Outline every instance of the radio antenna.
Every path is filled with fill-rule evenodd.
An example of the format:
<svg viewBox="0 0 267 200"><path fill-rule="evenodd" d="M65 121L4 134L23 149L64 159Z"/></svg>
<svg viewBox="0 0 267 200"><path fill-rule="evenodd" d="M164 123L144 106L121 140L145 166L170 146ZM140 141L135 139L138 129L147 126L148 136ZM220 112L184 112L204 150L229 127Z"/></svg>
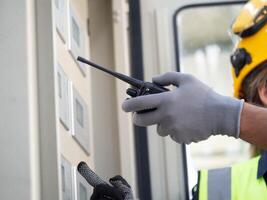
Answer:
<svg viewBox="0 0 267 200"><path fill-rule="evenodd" d="M117 72L115 72L111 70L109 70L103 67L88 60L79 56L77 59L79 61L83 63L87 64L91 66L107 73L127 83L138 88L140 88L143 84L144 82L139 80L125 75Z"/></svg>

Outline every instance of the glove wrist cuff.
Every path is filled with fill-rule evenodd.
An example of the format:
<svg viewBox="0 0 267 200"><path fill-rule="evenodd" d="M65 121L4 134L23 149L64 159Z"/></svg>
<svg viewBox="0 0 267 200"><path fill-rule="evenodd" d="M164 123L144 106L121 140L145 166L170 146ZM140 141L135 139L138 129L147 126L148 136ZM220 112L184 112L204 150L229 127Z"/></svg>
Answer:
<svg viewBox="0 0 267 200"><path fill-rule="evenodd" d="M216 110L219 111L218 116L220 116L220 120L215 120L219 123L217 127L218 127L215 134L217 135L218 134L230 136L237 138L239 138L240 132L240 123L242 110L243 108L244 100L240 100L230 97L223 96L225 97L220 99L218 102L219 103L219 109Z"/></svg>

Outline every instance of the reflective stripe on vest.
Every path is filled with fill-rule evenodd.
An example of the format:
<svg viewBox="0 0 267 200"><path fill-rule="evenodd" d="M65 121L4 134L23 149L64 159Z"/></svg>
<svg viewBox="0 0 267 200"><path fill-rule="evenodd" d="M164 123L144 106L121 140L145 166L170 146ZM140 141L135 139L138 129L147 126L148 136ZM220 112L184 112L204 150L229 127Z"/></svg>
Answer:
<svg viewBox="0 0 267 200"><path fill-rule="evenodd" d="M257 179L258 162L260 157L256 157L246 162L234 165L230 168L226 168L210 170L203 170L200 172L199 193L199 200L255 200L253 199L262 200L267 200L267 189L266 184L263 177L259 179Z"/></svg>
<svg viewBox="0 0 267 200"><path fill-rule="evenodd" d="M231 168L227 167L229 168L216 169L207 171L208 170L202 171L201 170L200 181L200 194L199 192L200 197L199 200L205 199L206 200L230 200L231 198L231 184L228 183L231 183Z"/></svg>

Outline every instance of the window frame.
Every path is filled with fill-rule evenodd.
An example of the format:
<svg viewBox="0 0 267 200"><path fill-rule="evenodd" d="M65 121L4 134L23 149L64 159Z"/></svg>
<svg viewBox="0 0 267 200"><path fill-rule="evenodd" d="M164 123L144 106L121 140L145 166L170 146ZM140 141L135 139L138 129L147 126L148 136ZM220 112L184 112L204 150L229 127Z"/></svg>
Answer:
<svg viewBox="0 0 267 200"><path fill-rule="evenodd" d="M179 72L181 71L180 66L180 60L179 41L179 27L177 23L177 18L180 13L186 9L195 8L219 6L224 6L242 4L246 3L246 0L236 0L232 1L226 1L202 2L190 2L181 6L174 12L173 19L173 28L174 40L175 44L174 45L175 55L175 59L176 71ZM188 174L187 158L186 149L186 145L182 143L182 160L184 172L185 189L186 199L190 199L189 189Z"/></svg>

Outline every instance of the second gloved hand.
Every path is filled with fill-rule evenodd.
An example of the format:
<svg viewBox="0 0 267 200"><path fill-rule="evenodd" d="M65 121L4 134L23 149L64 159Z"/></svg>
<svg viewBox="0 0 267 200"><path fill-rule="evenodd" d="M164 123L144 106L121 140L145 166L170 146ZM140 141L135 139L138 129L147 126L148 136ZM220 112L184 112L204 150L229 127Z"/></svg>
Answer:
<svg viewBox="0 0 267 200"><path fill-rule="evenodd" d="M90 199L93 200L134 200L133 195L131 187L127 182L125 179L120 176L116 176L112 178L109 181L111 185L107 184L100 184L95 187L92 195Z"/></svg>
<svg viewBox="0 0 267 200"><path fill-rule="evenodd" d="M164 86L173 85L177 87L174 90L162 93L136 97L125 101L122 106L124 111L129 112L134 112L133 120L136 125L143 126L147 126L157 124L157 130L159 135L164 136L170 135L172 139L179 143L187 143L196 142L207 139L209 136L221 134L231 136L238 138L240 130L240 118L243 105L243 101L217 94L209 87L197 79L190 75L177 72L169 72L153 78L154 83ZM153 108L157 109L154 111L140 114L135 112Z"/></svg>

